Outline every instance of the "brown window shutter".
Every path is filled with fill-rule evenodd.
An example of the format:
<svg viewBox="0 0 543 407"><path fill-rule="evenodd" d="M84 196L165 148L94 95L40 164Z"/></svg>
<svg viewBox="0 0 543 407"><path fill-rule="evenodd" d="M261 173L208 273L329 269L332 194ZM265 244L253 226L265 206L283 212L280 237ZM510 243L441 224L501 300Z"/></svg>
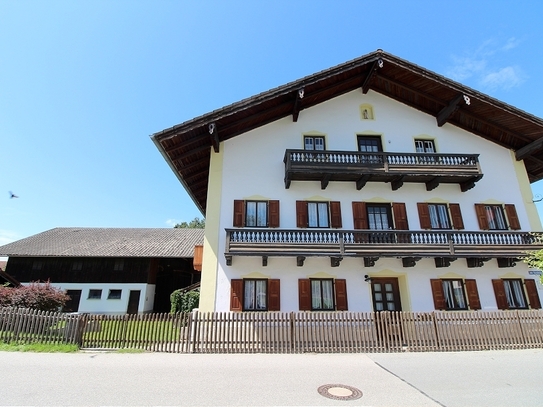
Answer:
<svg viewBox="0 0 543 407"><path fill-rule="evenodd" d="M236 227L244 227L245 225L245 201L243 200L234 200L234 207L233 226Z"/></svg>
<svg viewBox="0 0 543 407"><path fill-rule="evenodd" d="M478 221L480 230L489 230L489 228L488 221L486 216L486 212L484 208L485 205L481 204L475 204L475 208Z"/></svg>
<svg viewBox="0 0 543 407"><path fill-rule="evenodd" d="M309 279L299 279L299 311L311 311L311 285Z"/></svg>
<svg viewBox="0 0 543 407"><path fill-rule="evenodd" d="M280 279L268 279L268 311L280 311Z"/></svg>
<svg viewBox="0 0 543 407"><path fill-rule="evenodd" d="M475 279L465 279L465 287L470 309L475 310L481 309L480 299L479 296L476 281Z"/></svg>
<svg viewBox="0 0 543 407"><path fill-rule="evenodd" d="M331 227L334 228L342 228L341 207L341 206L339 201L332 201L328 204L330 205L331 223Z"/></svg>
<svg viewBox="0 0 543 407"><path fill-rule="evenodd" d="M509 222L509 226L511 230L517 230L521 229L520 224L515 206L514 204L506 204L505 207L505 211Z"/></svg>
<svg viewBox="0 0 543 407"><path fill-rule="evenodd" d="M394 218L395 228L397 230L409 230L406 211L405 203L393 203L392 205Z"/></svg>
<svg viewBox="0 0 543 407"><path fill-rule="evenodd" d="M308 226L308 214L307 201L296 201L296 211L297 227L302 228L307 228Z"/></svg>
<svg viewBox="0 0 543 407"><path fill-rule="evenodd" d="M449 205L450 215L451 213L452 224L454 229L460 230L464 229L464 225L462 216L460 208L460 205L457 203L450 203Z"/></svg>
<svg viewBox="0 0 543 407"><path fill-rule="evenodd" d="M279 201L277 200L270 200L268 203L268 226L271 228L275 228L279 227L280 223L279 210Z"/></svg>
<svg viewBox="0 0 543 407"><path fill-rule="evenodd" d="M500 279L493 279L492 282L496 299L497 307L501 310L505 310L509 308L508 305L505 292L504 284L502 280Z"/></svg>
<svg viewBox="0 0 543 407"><path fill-rule="evenodd" d="M338 311L347 311L348 309L347 295L346 284L346 279L336 279L335 282L336 309Z"/></svg>
<svg viewBox="0 0 543 407"><path fill-rule="evenodd" d="M417 203L420 225L421 229L431 229L431 224L428 205L427 203Z"/></svg>
<svg viewBox="0 0 543 407"><path fill-rule="evenodd" d="M366 202L352 202L353 213L354 223L354 229L368 229L367 213L366 208Z"/></svg>
<svg viewBox="0 0 543 407"><path fill-rule="evenodd" d="M243 311L243 279L231 279L231 287L230 310L232 311Z"/></svg>
<svg viewBox="0 0 543 407"><path fill-rule="evenodd" d="M439 279L430 279L432 291L433 296L434 304L436 310L444 310L447 308L444 293L442 281Z"/></svg>
<svg viewBox="0 0 543 407"><path fill-rule="evenodd" d="M535 280L531 279L525 279L524 281L528 298L530 304L530 308L535 309L540 309L541 305L536 285Z"/></svg>

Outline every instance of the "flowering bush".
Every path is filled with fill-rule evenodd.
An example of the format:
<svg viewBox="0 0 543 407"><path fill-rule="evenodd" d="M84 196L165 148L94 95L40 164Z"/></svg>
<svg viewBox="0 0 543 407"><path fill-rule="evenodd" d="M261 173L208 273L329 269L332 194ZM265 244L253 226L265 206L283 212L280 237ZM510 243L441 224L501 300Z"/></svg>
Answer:
<svg viewBox="0 0 543 407"><path fill-rule="evenodd" d="M57 311L63 307L70 298L66 293L59 289L54 287L48 281L44 283L33 282L28 285L24 285L14 288L0 286L0 306L7 306L36 309L43 311Z"/></svg>

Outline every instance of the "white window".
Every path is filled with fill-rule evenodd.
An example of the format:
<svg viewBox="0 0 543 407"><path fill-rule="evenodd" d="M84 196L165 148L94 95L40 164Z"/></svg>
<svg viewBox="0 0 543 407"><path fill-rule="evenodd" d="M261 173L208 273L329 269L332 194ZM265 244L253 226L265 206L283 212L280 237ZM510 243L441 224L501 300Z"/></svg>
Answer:
<svg viewBox="0 0 543 407"><path fill-rule="evenodd" d="M268 280L264 279L244 279L244 301L243 306L244 310L251 311L262 311L267 309L267 292Z"/></svg>
<svg viewBox="0 0 543 407"><path fill-rule="evenodd" d="M325 150L324 136L305 136L304 139L304 146L305 150Z"/></svg>
<svg viewBox="0 0 543 407"><path fill-rule="evenodd" d="M435 147L433 140L424 140L418 139L420 140L415 140L415 145L417 154L418 153L434 153L436 152Z"/></svg>
<svg viewBox="0 0 543 407"><path fill-rule="evenodd" d="M311 279L311 298L312 310L334 310L334 296L333 279Z"/></svg>
<svg viewBox="0 0 543 407"><path fill-rule="evenodd" d="M522 285L522 281L519 279L504 279L503 281L507 302L510 309L523 308L527 308L526 300L525 299Z"/></svg>

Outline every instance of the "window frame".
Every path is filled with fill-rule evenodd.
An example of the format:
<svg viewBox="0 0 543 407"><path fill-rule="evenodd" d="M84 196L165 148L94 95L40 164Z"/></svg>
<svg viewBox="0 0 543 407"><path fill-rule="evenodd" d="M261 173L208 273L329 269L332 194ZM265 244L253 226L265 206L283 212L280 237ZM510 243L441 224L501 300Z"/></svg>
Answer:
<svg viewBox="0 0 543 407"><path fill-rule="evenodd" d="M303 140L303 146L304 150L309 151L326 151L326 141L324 136L310 135L304 135ZM308 144L307 141L312 139L311 144L314 148L307 148ZM322 145L322 149L319 149L315 148L318 144ZM319 140L319 143L317 143L317 140Z"/></svg>
<svg viewBox="0 0 543 407"><path fill-rule="evenodd" d="M323 202L307 201L307 210L308 228L330 228L330 207L329 202ZM327 219L322 219L325 213ZM314 207L314 211L310 209ZM316 219L316 223L311 223L315 221ZM325 220L325 225L323 224ZM310 215L314 214L314 216Z"/></svg>
<svg viewBox="0 0 543 407"><path fill-rule="evenodd" d="M366 210L367 222L368 230L394 230L394 220L392 206L390 203L378 203L366 202L365 208ZM370 214L370 209L373 210L378 208L385 209L386 213L387 224L388 228L380 228L372 227L372 214L375 221L375 213ZM379 213L379 218L382 222L383 217L383 213Z"/></svg>
<svg viewBox="0 0 543 407"><path fill-rule="evenodd" d="M333 278L310 278L310 289L311 311L336 311L336 300L334 280ZM328 288L329 292L329 299L331 299L331 305L325 306L324 302L324 298L325 288L323 287L323 283L326 283L330 285ZM322 307L315 307L315 303L318 301ZM315 298L315 291L319 291L319 297ZM315 286L318 284L317 290L315 290Z"/></svg>
<svg viewBox="0 0 543 407"><path fill-rule="evenodd" d="M269 301L268 298L268 279L244 278L243 281L243 302L242 307L243 311L256 312L264 311L268 311L268 305ZM247 302L248 285L254 284L254 294L252 299L253 305L251 308ZM264 307L258 308L258 296L264 294L264 303L265 301ZM264 293L258 291L258 282L263 283ZM262 284L259 288L262 289Z"/></svg>
<svg viewBox="0 0 543 407"><path fill-rule="evenodd" d="M87 298L89 300L101 300L102 296L102 289L89 289L88 295ZM97 296L96 294L100 293ZM95 295L91 295L94 293Z"/></svg>
<svg viewBox="0 0 543 407"><path fill-rule="evenodd" d="M124 269L124 259L120 258L122 259L115 259L113 269L115 271L123 271Z"/></svg>
<svg viewBox="0 0 543 407"><path fill-rule="evenodd" d="M414 140L415 148L415 152L418 154L430 154L435 153L437 152L436 148L436 144L434 139L415 138ZM423 151L419 151L419 149L417 145L418 143L422 143L422 146L421 150ZM431 147L432 152L427 148L427 144L432 146Z"/></svg>
<svg viewBox="0 0 543 407"><path fill-rule="evenodd" d="M501 279L504 285L504 289L506 296L506 300L508 305L508 309L512 310L521 309L529 309L527 298L524 287L524 283L522 279L518 278L515 279L511 278L507 278L505 279ZM516 302L523 302L525 305L520 305L512 304L511 301ZM513 284L518 285L517 289L513 288ZM515 297L510 299L510 296Z"/></svg>
<svg viewBox="0 0 543 407"><path fill-rule="evenodd" d="M122 289L109 289L107 300L118 300L122 299ZM118 296L114 295L116 296L111 295L115 292L115 295L118 291Z"/></svg>
<svg viewBox="0 0 543 407"><path fill-rule="evenodd" d="M71 270L74 271L81 271L83 267L83 261L81 260L77 260L72 262L72 266Z"/></svg>
<svg viewBox="0 0 543 407"><path fill-rule="evenodd" d="M446 310L451 311L457 311L468 310L468 299L466 293L465 281L462 279L456 279L448 278L446 279L441 279L444 295L446 307ZM460 304L455 304L458 303L458 299L455 292L454 293L455 288L460 290L462 296L461 301L463 301L463 306ZM461 287L453 287L453 283L458 283ZM448 293L451 295L450 297L446 294ZM450 285L450 287L446 287L446 285ZM451 305L451 301L454 303ZM447 289L450 288L450 290Z"/></svg>
<svg viewBox="0 0 543 407"><path fill-rule="evenodd" d="M432 230L449 230L453 229L453 225L452 225L450 212L449 205L440 203L428 203L428 209L430 224ZM437 225L434 225L434 219L432 215L432 208L434 208L436 217L435 217L438 223ZM442 225L444 219L447 225ZM443 209L440 212L439 208ZM445 217L445 219L441 218Z"/></svg>
<svg viewBox="0 0 543 407"><path fill-rule="evenodd" d="M267 228L269 224L269 201L257 200L245 200L245 227L258 228ZM254 204L255 206L254 224L249 224L250 217L249 216L249 206ZM264 224L259 224L259 219L262 214L259 211L259 206L261 206L264 205Z"/></svg>

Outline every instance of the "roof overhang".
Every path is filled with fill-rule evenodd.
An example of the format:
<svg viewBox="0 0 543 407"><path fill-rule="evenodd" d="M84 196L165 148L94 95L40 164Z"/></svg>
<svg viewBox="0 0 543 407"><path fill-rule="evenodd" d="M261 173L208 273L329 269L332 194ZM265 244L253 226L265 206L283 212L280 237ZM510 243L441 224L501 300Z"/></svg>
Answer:
<svg viewBox="0 0 543 407"><path fill-rule="evenodd" d="M301 111L338 96L357 89L364 93L372 90L435 117L437 127L449 123L514 151L518 160L524 160L531 183L543 179L543 120L451 80L387 53L378 50L367 55L235 103L154 134L151 138L204 216L206 208L210 155L218 151L221 142L288 116L296 122Z"/></svg>

